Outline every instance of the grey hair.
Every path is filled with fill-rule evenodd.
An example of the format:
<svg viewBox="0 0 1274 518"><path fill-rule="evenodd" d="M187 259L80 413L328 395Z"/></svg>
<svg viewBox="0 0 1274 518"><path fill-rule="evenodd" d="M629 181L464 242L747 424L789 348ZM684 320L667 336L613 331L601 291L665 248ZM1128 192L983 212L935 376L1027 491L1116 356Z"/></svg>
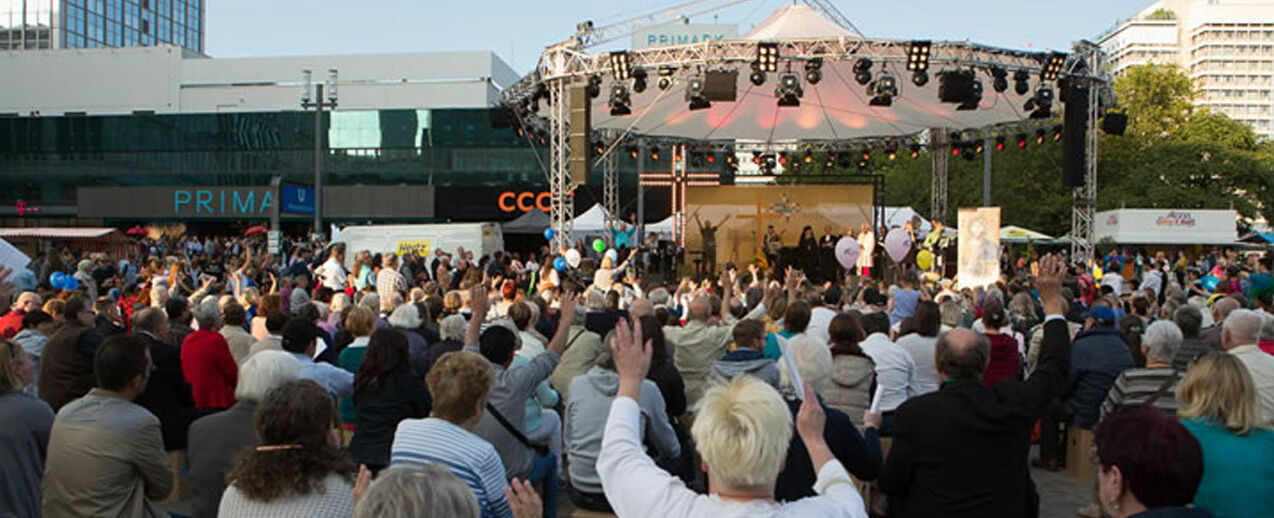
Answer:
<svg viewBox="0 0 1274 518"><path fill-rule="evenodd" d="M302 365L292 354L279 350L270 350L266 349L251 355L240 365L235 395L236 399L249 401L260 402L270 390L297 378Z"/></svg>
<svg viewBox="0 0 1274 518"><path fill-rule="evenodd" d="M1151 358L1164 363L1171 363L1179 350L1183 340L1183 335L1180 329L1174 322L1167 320L1157 320L1148 326L1142 336L1142 345L1146 347L1146 355Z"/></svg>
<svg viewBox="0 0 1274 518"><path fill-rule="evenodd" d="M467 326L467 322L463 316L457 314L445 317L440 323L439 330L441 339L446 340L454 340L459 341L464 339Z"/></svg>
<svg viewBox="0 0 1274 518"><path fill-rule="evenodd" d="M414 304L403 304L396 308L388 318L388 323L392 326L399 329L415 329L420 327L422 322L417 306Z"/></svg>
<svg viewBox="0 0 1274 518"><path fill-rule="evenodd" d="M1257 312L1262 318L1262 324L1260 333L1260 337L1274 337L1274 316L1264 312Z"/></svg>
<svg viewBox="0 0 1274 518"><path fill-rule="evenodd" d="M217 325L222 317L221 309L216 300L208 298L194 308L194 319L198 322L200 329L213 330Z"/></svg>
<svg viewBox="0 0 1274 518"><path fill-rule="evenodd" d="M1233 345L1248 345L1257 343L1263 324L1262 318L1257 312L1245 309L1234 309L1226 316L1223 325L1223 331L1228 332Z"/></svg>
<svg viewBox="0 0 1274 518"><path fill-rule="evenodd" d="M395 467L382 472L371 485L356 507L355 518L413 518L423 516L444 516L462 518L479 518L481 511L473 491L446 467L438 463L432 463L419 468Z"/></svg>
<svg viewBox="0 0 1274 518"><path fill-rule="evenodd" d="M380 308L380 297L375 291L364 295L359 302L359 304L373 311L374 313L378 313Z"/></svg>
<svg viewBox="0 0 1274 518"><path fill-rule="evenodd" d="M671 297L670 293L666 288L660 287L650 291L647 296L652 305L658 306L661 305L667 305Z"/></svg>
<svg viewBox="0 0 1274 518"><path fill-rule="evenodd" d="M791 338L788 342L788 354L792 355L794 363L802 381L813 387L815 391L821 393L831 380L833 362L830 350L827 344L817 337L802 333ZM797 391L803 390L793 386L792 379L786 361L778 361L778 368L780 375L780 387Z"/></svg>
<svg viewBox="0 0 1274 518"><path fill-rule="evenodd" d="M337 311L342 311L351 305L350 297L344 293L338 293L333 295L331 302L331 309Z"/></svg>

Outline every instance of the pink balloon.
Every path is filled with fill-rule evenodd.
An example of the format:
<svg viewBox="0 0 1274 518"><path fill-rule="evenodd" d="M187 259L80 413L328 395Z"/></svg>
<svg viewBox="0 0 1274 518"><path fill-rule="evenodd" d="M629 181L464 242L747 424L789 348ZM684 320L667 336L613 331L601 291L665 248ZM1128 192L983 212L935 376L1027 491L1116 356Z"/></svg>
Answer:
<svg viewBox="0 0 1274 518"><path fill-rule="evenodd" d="M837 243L835 249L835 256L840 265L848 270L852 270L856 265L860 252L860 246L853 237L846 236L841 238Z"/></svg>
<svg viewBox="0 0 1274 518"><path fill-rule="evenodd" d="M886 251L892 260L896 263L901 262L907 255L912 245L909 235L901 228L893 228L887 234L885 240L885 247Z"/></svg>

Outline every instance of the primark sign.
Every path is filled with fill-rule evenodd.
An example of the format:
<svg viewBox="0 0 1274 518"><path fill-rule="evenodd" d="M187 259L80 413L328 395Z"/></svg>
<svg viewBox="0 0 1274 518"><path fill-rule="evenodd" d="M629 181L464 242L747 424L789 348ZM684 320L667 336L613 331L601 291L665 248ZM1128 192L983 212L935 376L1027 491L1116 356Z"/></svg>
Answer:
<svg viewBox="0 0 1274 518"><path fill-rule="evenodd" d="M633 34L632 49L638 49L681 45L735 38L738 34L737 25L729 24L694 24L672 23L641 29Z"/></svg>

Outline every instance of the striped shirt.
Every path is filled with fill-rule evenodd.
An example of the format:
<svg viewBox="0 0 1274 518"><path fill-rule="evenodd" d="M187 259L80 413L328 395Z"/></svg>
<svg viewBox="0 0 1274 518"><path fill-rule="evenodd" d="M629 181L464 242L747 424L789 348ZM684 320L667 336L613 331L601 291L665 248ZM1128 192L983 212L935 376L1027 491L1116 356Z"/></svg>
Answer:
<svg viewBox="0 0 1274 518"><path fill-rule="evenodd" d="M399 422L391 449L391 466L412 466L417 467L436 462L445 465L472 489L482 509L482 517L508 518L513 515L503 492L507 485L505 469L494 447L477 435L445 420L434 418L408 419Z"/></svg>
<svg viewBox="0 0 1274 518"><path fill-rule="evenodd" d="M1175 393L1181 377L1179 372L1167 367L1156 367L1154 368L1136 368L1125 371L1117 378L1101 408L1101 415L1104 416L1122 405L1146 403L1157 394L1159 395L1151 404L1156 408L1175 416L1178 406Z"/></svg>

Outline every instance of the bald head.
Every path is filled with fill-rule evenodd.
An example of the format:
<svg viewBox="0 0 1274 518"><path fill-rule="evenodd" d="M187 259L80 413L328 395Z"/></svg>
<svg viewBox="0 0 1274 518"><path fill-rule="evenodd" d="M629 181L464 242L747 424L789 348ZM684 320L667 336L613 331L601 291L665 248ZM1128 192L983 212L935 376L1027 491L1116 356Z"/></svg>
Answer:
<svg viewBox="0 0 1274 518"><path fill-rule="evenodd" d="M711 313L711 303L706 296L700 296L693 299L689 305L689 310L688 315L690 320L707 321Z"/></svg>
<svg viewBox="0 0 1274 518"><path fill-rule="evenodd" d="M1243 309L1235 309L1229 313L1223 324L1222 335L1222 345L1224 349L1229 350L1240 346L1257 344L1258 339L1263 322L1260 314L1255 311Z"/></svg>
<svg viewBox="0 0 1274 518"><path fill-rule="evenodd" d="M1212 309L1213 313L1214 321L1219 323L1225 321L1232 312L1240 308L1239 302L1235 299L1231 297L1224 297L1215 302Z"/></svg>
<svg viewBox="0 0 1274 518"><path fill-rule="evenodd" d="M629 307L629 313L632 318L637 319L648 316L654 316L654 311L653 306L650 301L644 298L633 300Z"/></svg>
<svg viewBox="0 0 1274 518"><path fill-rule="evenodd" d="M990 345L986 336L963 328L956 328L942 335L937 342L935 352L935 359L938 372L946 379L972 379L982 374L986 367L989 360Z"/></svg>

